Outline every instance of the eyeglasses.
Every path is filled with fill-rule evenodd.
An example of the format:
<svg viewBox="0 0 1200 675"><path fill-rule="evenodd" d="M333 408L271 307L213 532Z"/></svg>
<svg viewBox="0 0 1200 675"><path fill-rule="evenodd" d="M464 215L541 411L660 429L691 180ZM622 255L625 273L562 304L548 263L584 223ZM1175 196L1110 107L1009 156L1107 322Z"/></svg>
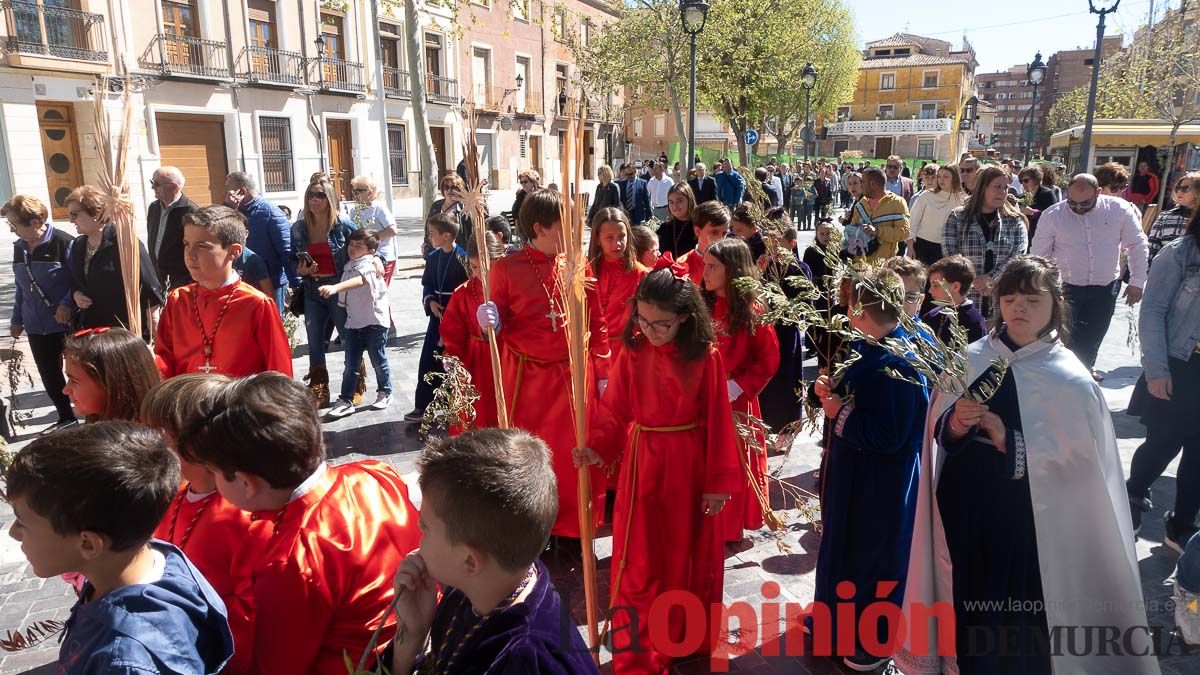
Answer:
<svg viewBox="0 0 1200 675"><path fill-rule="evenodd" d="M1027 178L1022 179L1019 181L1023 184L1027 184L1031 183L1035 184L1038 182L1036 179L1027 177Z"/></svg>
<svg viewBox="0 0 1200 675"><path fill-rule="evenodd" d="M149 182L150 186L152 189L156 189L161 186L165 184L157 182L154 180L150 180Z"/></svg>
<svg viewBox="0 0 1200 675"><path fill-rule="evenodd" d="M305 195L305 199L311 199L315 198L319 200L324 201L328 199L327 195L323 192L319 192L315 193L310 192Z"/></svg>
<svg viewBox="0 0 1200 675"><path fill-rule="evenodd" d="M905 302L909 302L909 303L922 301L924 297L924 293L921 291L911 291L905 293L903 297Z"/></svg>
<svg viewBox="0 0 1200 675"><path fill-rule="evenodd" d="M1183 193L1187 193L1192 191L1193 185L1186 183L1180 183L1175 186L1174 189L1175 192Z"/></svg>
<svg viewBox="0 0 1200 675"><path fill-rule="evenodd" d="M1090 209L1095 206L1098 200L1096 197L1082 201L1077 201L1069 199L1067 201L1069 207L1073 209L1080 208Z"/></svg>
<svg viewBox="0 0 1200 675"><path fill-rule="evenodd" d="M888 169L901 169L900 165L893 164L889 164L885 166Z"/></svg>
<svg viewBox="0 0 1200 675"><path fill-rule="evenodd" d="M683 315L677 315L674 319L651 322L645 319L635 312L633 316L637 321L643 332L659 334L665 333L685 318Z"/></svg>
<svg viewBox="0 0 1200 675"><path fill-rule="evenodd" d="M83 212L82 208L81 210L68 210L68 219L72 221L76 219Z"/></svg>
<svg viewBox="0 0 1200 675"><path fill-rule="evenodd" d="M368 193L370 190L367 188L353 188L352 191L355 194L359 194Z"/></svg>

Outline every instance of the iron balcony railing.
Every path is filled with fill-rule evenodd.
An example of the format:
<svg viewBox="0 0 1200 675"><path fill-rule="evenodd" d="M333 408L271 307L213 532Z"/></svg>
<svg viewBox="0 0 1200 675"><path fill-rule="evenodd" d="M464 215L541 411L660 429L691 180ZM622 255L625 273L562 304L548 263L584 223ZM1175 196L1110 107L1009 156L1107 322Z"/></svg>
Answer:
<svg viewBox="0 0 1200 675"><path fill-rule="evenodd" d="M339 58L320 56L311 60L315 72L310 72L310 82L316 82L322 90L339 92L360 93L365 93L364 74L364 69L362 64Z"/></svg>
<svg viewBox="0 0 1200 675"><path fill-rule="evenodd" d="M152 70L158 70L163 76L172 76L226 79L230 78L230 70L227 58L226 46L224 42L180 35L160 33L156 35L139 61L140 67Z"/></svg>
<svg viewBox="0 0 1200 675"><path fill-rule="evenodd" d="M402 98L409 98L411 95L409 79L410 75L408 71L392 67L384 66L383 71L383 89L386 96Z"/></svg>
<svg viewBox="0 0 1200 675"><path fill-rule="evenodd" d="M299 53L268 47L252 46L244 49L239 59L244 65L244 76L247 82L289 85L303 85L303 56Z"/></svg>
<svg viewBox="0 0 1200 675"><path fill-rule="evenodd" d="M0 42L0 53L15 53L47 56L94 62L107 62L108 56L105 46L104 16L98 14L22 1L2 0L0 5L11 33Z"/></svg>
<svg viewBox="0 0 1200 675"><path fill-rule="evenodd" d="M456 80L449 78L433 76L427 77L427 97L431 100L444 103L458 103L458 84Z"/></svg>

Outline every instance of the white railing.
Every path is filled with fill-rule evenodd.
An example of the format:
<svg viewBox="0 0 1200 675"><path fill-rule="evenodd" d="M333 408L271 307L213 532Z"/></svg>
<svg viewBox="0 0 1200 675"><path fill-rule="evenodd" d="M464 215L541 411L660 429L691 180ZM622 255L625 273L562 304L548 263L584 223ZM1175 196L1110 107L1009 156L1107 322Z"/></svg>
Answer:
<svg viewBox="0 0 1200 675"><path fill-rule="evenodd" d="M947 133L952 130L953 120L946 118L931 119L872 120L868 121L841 121L830 125L828 133L832 135L863 135L886 134L925 133Z"/></svg>

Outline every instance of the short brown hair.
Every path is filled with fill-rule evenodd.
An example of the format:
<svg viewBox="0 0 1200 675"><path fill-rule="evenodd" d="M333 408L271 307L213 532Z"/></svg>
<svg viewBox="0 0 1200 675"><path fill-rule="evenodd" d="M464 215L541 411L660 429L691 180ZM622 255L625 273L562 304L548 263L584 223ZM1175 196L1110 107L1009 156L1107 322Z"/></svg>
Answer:
<svg viewBox="0 0 1200 675"><path fill-rule="evenodd" d="M49 217L49 212L45 204L35 197L17 194L0 206L0 216L23 223L27 223L36 218L45 224Z"/></svg>
<svg viewBox="0 0 1200 675"><path fill-rule="evenodd" d="M494 232L486 231L484 235L485 246L490 260L494 260L503 256L504 252L498 238ZM478 258L480 252L477 238L473 237L467 241L466 251L469 258Z"/></svg>
<svg viewBox="0 0 1200 675"><path fill-rule="evenodd" d="M376 230L367 228L361 228L351 232L347 241L360 241L364 243L368 251L373 252L377 251L379 243L379 238Z"/></svg>
<svg viewBox="0 0 1200 675"><path fill-rule="evenodd" d="M1011 261L997 280L992 290L993 304L996 309L992 317L992 328L996 329L1003 320L1000 310L1000 299L1005 296L1019 293L1032 295L1045 291L1049 292L1053 306L1049 324L1038 336L1045 336L1051 331L1057 331L1059 340L1068 344L1069 308L1065 300L1061 273L1056 263L1044 257L1031 255L1022 255Z"/></svg>
<svg viewBox="0 0 1200 675"><path fill-rule="evenodd" d="M1042 184L1043 176L1042 170L1036 163L1025 167L1018 172L1018 179L1024 179L1027 177L1031 177L1037 181L1040 186Z"/></svg>
<svg viewBox="0 0 1200 675"><path fill-rule="evenodd" d="M137 421L143 399L150 390L162 380L149 348L140 337L122 328L101 327L78 332L66 339L63 356L77 363L106 391L106 402L103 412L88 417L88 422L103 420Z"/></svg>
<svg viewBox="0 0 1200 675"><path fill-rule="evenodd" d="M1128 170L1122 164L1115 162L1109 162L1099 166L1093 174L1100 188L1106 188L1112 190L1121 190L1128 186L1130 178Z"/></svg>
<svg viewBox="0 0 1200 675"><path fill-rule="evenodd" d="M884 267L865 269L853 284L850 293L849 304L852 309L857 305L875 322L882 325L898 323L903 315L902 297L903 293L903 282L897 273Z"/></svg>
<svg viewBox="0 0 1200 675"><path fill-rule="evenodd" d="M545 548L558 511L558 498L555 474L551 466L550 451L543 441L522 430L480 429L428 445L418 460L419 484L426 503L433 505L452 544L463 544L484 550L508 571L522 570L534 562Z"/></svg>
<svg viewBox="0 0 1200 675"><path fill-rule="evenodd" d="M79 203L91 218L97 218L102 211L105 203L105 194L98 188L91 185L83 185L70 192L64 202L68 204L73 201Z"/></svg>
<svg viewBox="0 0 1200 675"><path fill-rule="evenodd" d="M710 225L723 225L728 227L731 221L731 215L728 207L719 201L713 200L701 204L694 209L692 216L692 225L696 228L704 228Z"/></svg>
<svg viewBox="0 0 1200 675"><path fill-rule="evenodd" d="M541 189L527 195L523 201L518 218L518 228L521 235L527 243L535 239L534 225L538 224L548 228L561 221L561 196L558 191L549 189Z"/></svg>
<svg viewBox="0 0 1200 675"><path fill-rule="evenodd" d="M640 260L642 255L651 250L659 243L657 235L653 230L646 226L642 225L636 225L631 228L632 236L632 245L635 250L638 259Z"/></svg>
<svg viewBox="0 0 1200 675"><path fill-rule="evenodd" d="M435 231L441 234L448 234L457 237L461 227L459 221L454 215L447 213L440 213L430 217L427 223L428 229Z"/></svg>
<svg viewBox="0 0 1200 675"><path fill-rule="evenodd" d="M896 273L901 279L912 278L918 280L918 285L923 286L927 279L927 272L925 266L918 259L902 256L894 256L887 259L882 263L884 267Z"/></svg>
<svg viewBox="0 0 1200 675"><path fill-rule="evenodd" d="M452 173L441 178L439 182L439 191L444 191L447 189L452 188L461 191L465 190L465 185L461 177L456 174Z"/></svg>
<svg viewBox="0 0 1200 675"><path fill-rule="evenodd" d="M185 227L192 226L201 228L216 238L224 248L228 248L234 244L245 245L247 235L246 220L241 213L223 205L214 205L201 208L183 216L182 223Z"/></svg>
<svg viewBox="0 0 1200 675"><path fill-rule="evenodd" d="M210 413L215 394L231 382L230 378L219 374L187 373L170 378L152 388L143 399L140 411L141 422L148 426L166 431L177 438L191 422ZM184 459L195 462L192 457L185 454Z"/></svg>
<svg viewBox="0 0 1200 675"><path fill-rule="evenodd" d="M933 263L928 269L928 273L931 278L934 273L940 274L947 284L956 282L960 284L960 292L965 293L969 290L976 276L976 271L971 260L963 255L955 255L943 258Z"/></svg>
<svg viewBox="0 0 1200 675"><path fill-rule="evenodd" d="M214 394L211 413L189 423L179 437L179 445L200 462L215 467L229 480L239 471L260 477L274 489L293 489L310 476L325 459L324 443L315 403L310 393L302 384L278 372L266 372L233 381Z"/></svg>

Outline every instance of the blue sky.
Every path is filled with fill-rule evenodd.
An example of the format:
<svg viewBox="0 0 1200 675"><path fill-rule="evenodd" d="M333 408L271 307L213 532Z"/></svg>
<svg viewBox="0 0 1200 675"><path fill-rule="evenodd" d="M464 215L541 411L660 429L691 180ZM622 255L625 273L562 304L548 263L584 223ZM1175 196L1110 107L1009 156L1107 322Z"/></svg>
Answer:
<svg viewBox="0 0 1200 675"><path fill-rule="evenodd" d="M959 49L964 33L976 50L981 72L1004 70L1013 65L1030 62L1039 49L1046 58L1055 51L1094 46L1097 17L1088 13L1088 0L1008 0L1001 2L950 0L914 2L910 0L843 0L854 16L861 42L883 38L898 32L907 32L948 41ZM1123 34L1130 38L1136 29L1148 20L1151 0L1120 0L1118 11L1106 18L1106 35ZM1176 9L1181 0L1154 0L1155 13L1160 19L1167 4ZM1098 7L1111 6L1114 0L1093 0Z"/></svg>

